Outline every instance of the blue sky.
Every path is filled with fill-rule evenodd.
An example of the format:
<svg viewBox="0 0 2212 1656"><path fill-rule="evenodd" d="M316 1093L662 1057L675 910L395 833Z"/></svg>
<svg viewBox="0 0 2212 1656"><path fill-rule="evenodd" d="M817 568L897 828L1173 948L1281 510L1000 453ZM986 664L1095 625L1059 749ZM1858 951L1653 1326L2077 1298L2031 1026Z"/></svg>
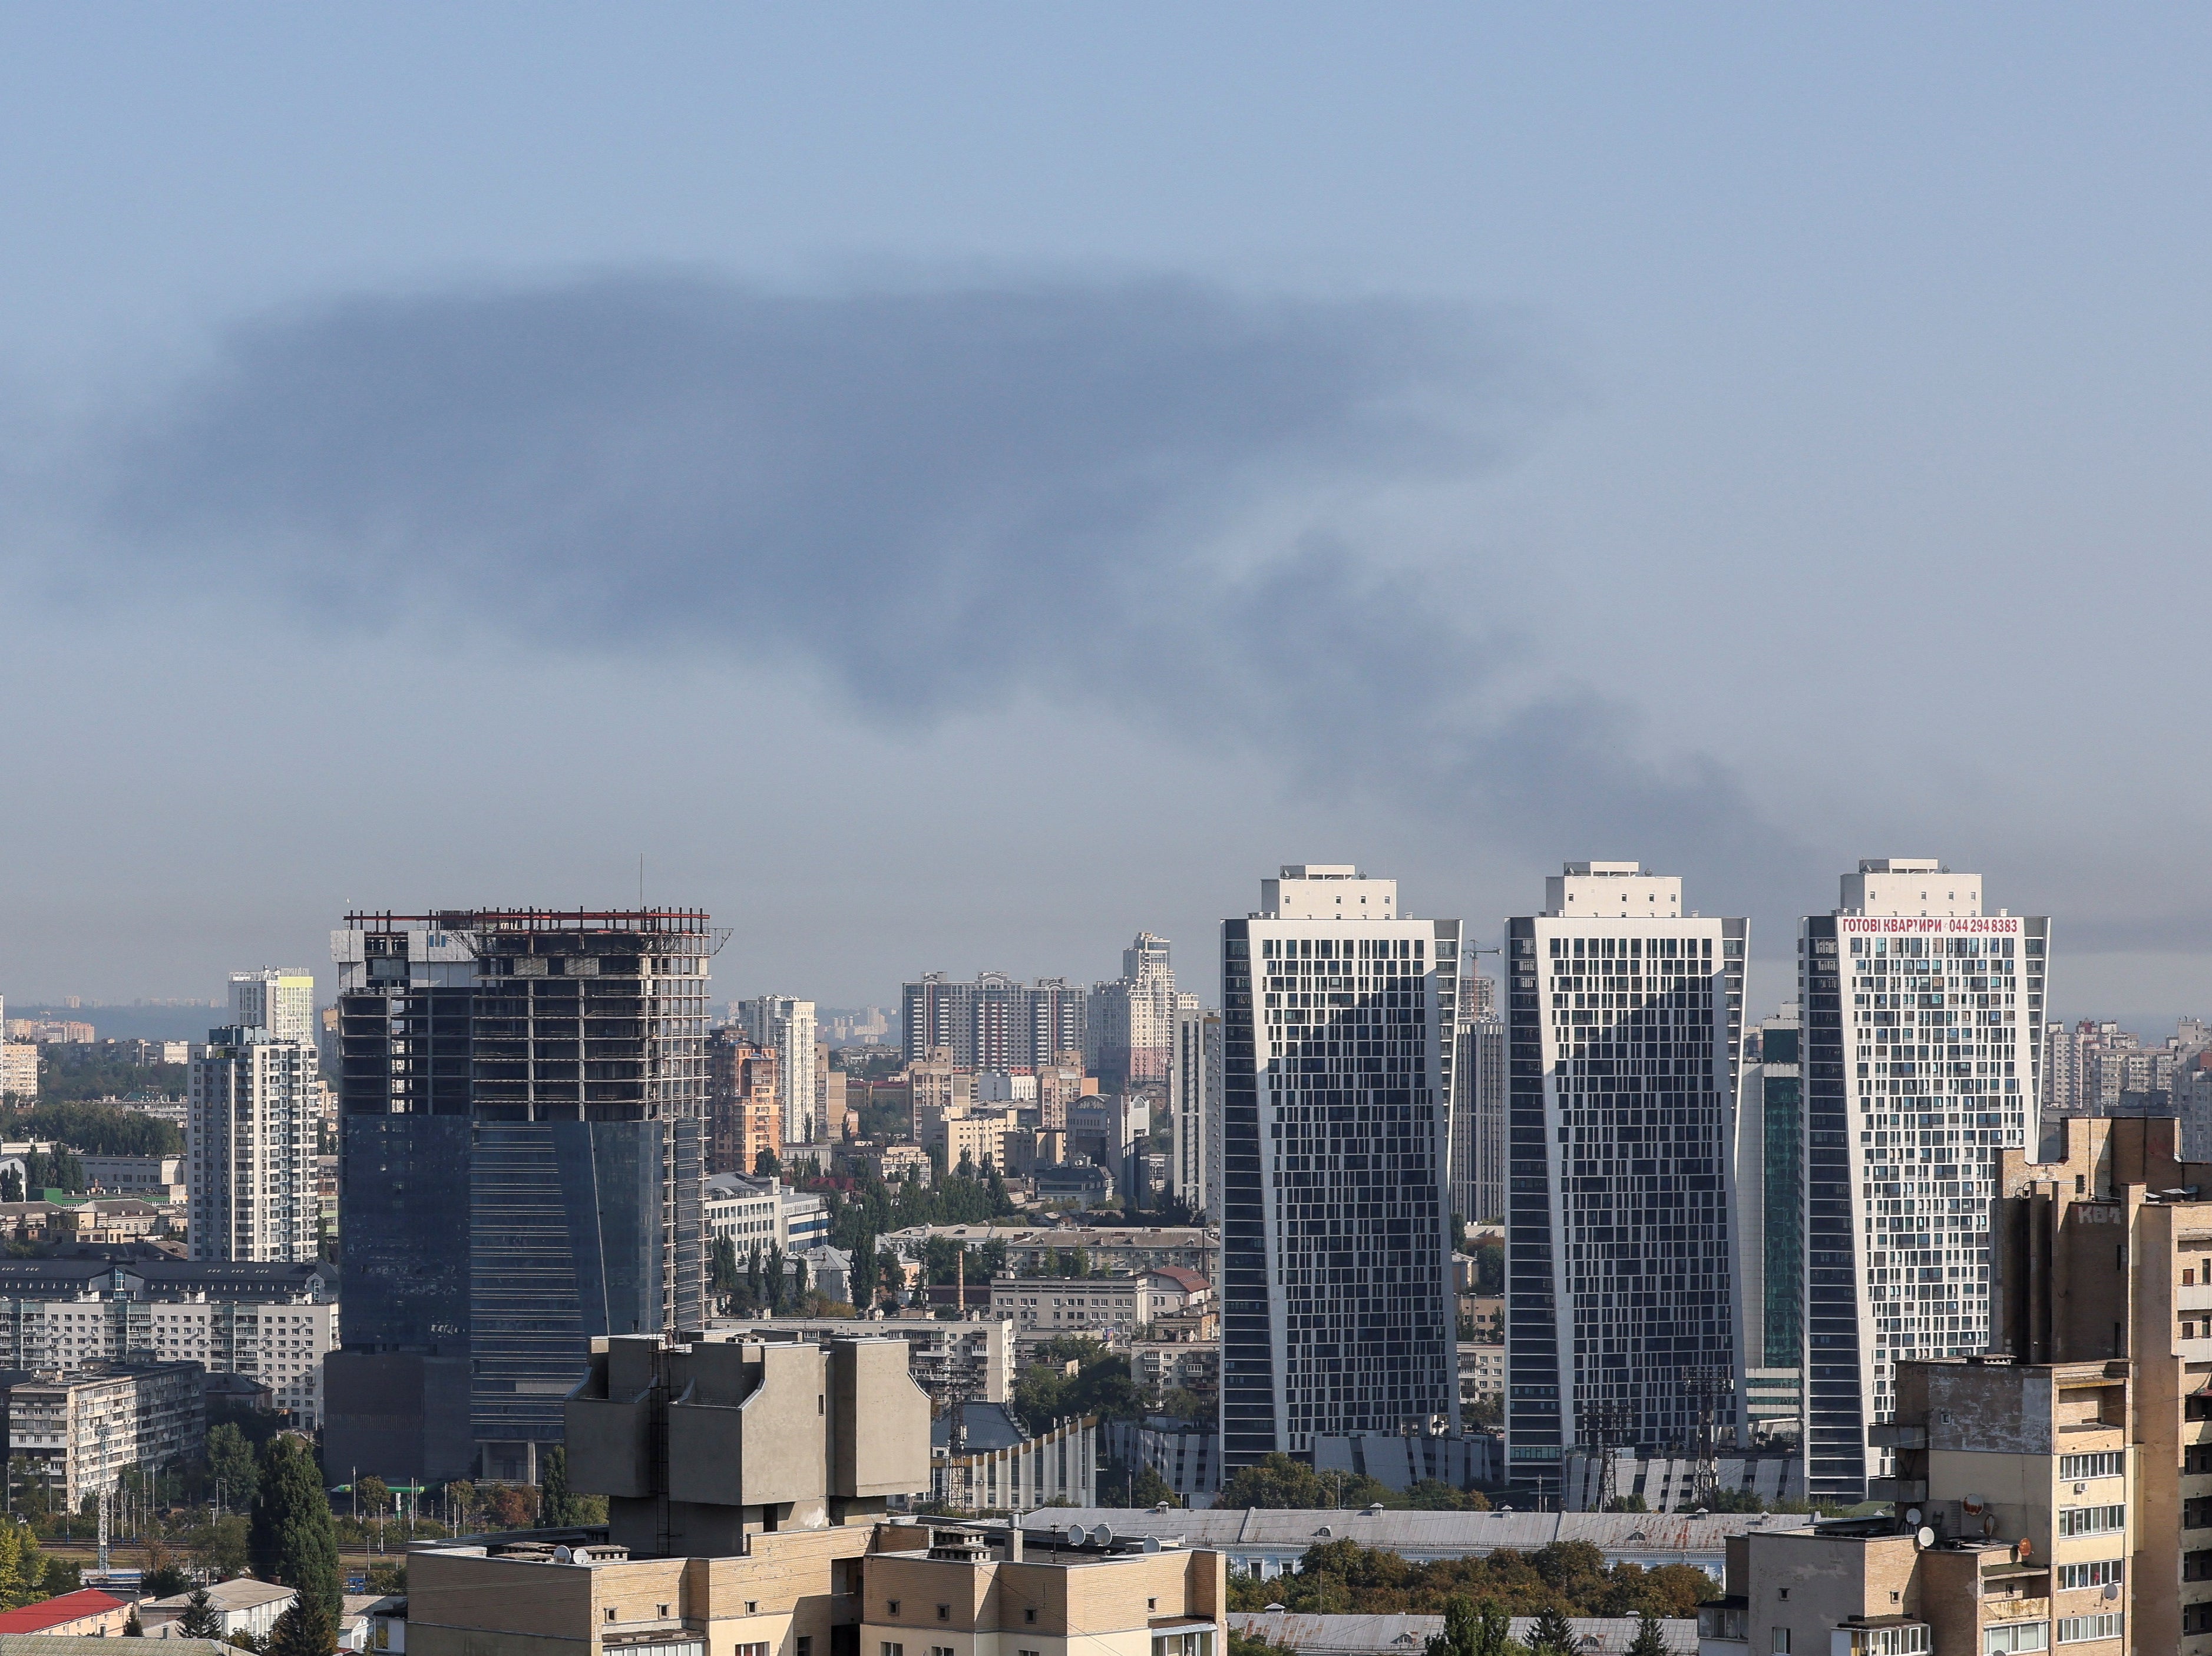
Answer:
<svg viewBox="0 0 2212 1656"><path fill-rule="evenodd" d="M1204 983L1211 929L1279 861L1352 859L1401 877L1410 907L1495 927L1562 858L1638 856L1683 870L1698 907L1750 913L1771 1000L1794 925L1858 855L1936 855L1988 874L1992 902L2058 917L2057 1009L2152 1019L2210 1007L2203 769L2208 107L2212 16L2177 8L15 8L0 16L0 409L3 705L25 798L0 845L0 992L189 994L264 958L321 963L321 931L343 906L613 901L634 893L708 904L735 928L720 986L860 1003L926 967L1107 975L1139 927L1167 932Z"/></svg>

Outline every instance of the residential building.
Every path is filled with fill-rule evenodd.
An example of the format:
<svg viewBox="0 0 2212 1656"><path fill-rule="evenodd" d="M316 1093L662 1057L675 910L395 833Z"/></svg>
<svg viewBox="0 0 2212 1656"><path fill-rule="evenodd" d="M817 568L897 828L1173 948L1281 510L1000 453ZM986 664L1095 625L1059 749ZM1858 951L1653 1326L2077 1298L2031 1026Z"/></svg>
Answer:
<svg viewBox="0 0 2212 1656"><path fill-rule="evenodd" d="M1984 912L1982 877L1949 870L1933 859L1866 859L1842 879L1838 908L1804 920L1799 941L1806 1136L1806 1367L1808 1486L1814 1501L1849 1504L1863 1498L1868 1477L1882 1473L1881 1455L1868 1453L1868 1429L1893 1412L1892 1368L1899 1360L1978 1355L1990 1337L1988 1220L2001 1152L2035 1143L2049 920Z"/></svg>
<svg viewBox="0 0 2212 1656"><path fill-rule="evenodd" d="M1685 913L1681 881L1629 862L1571 863L1547 882L1544 911L1506 922L1511 1175L1507 1247L1509 1477L1542 1483L1577 1447L1682 1444L1709 1427L1738 1369L1730 1180L1747 922Z"/></svg>
<svg viewBox="0 0 2212 1656"><path fill-rule="evenodd" d="M921 1058L909 1062L906 1074L911 1113L909 1135L919 1143L930 1143L945 1119L972 1106L975 1101L975 1073L957 1065L948 1048L933 1048Z"/></svg>
<svg viewBox="0 0 2212 1656"><path fill-rule="evenodd" d="M1178 1010L1175 1020L1167 1110L1172 1140L1169 1191L1188 1212L1201 1216L1206 1223L1218 1223L1220 1213L1220 1100L1223 1025L1220 1013L1192 1007Z"/></svg>
<svg viewBox="0 0 2212 1656"><path fill-rule="evenodd" d="M1077 1278L1024 1277L1003 1273L991 1277L989 1298L992 1314L1012 1323L1018 1341L1033 1344L1065 1334L1084 1334L1121 1347L1134 1342L1158 1318L1182 1311L1194 1301L1210 1298L1211 1289L1201 1277L1175 1268L1135 1274Z"/></svg>
<svg viewBox="0 0 2212 1656"><path fill-rule="evenodd" d="M1741 1381L1738 1387L1740 1433L1802 1430L1794 1411L1785 1422L1764 1411L1755 1423L1751 1417L1749 1374L1760 1374L1762 1402L1784 1372L1794 1377L1802 1371L1804 1357L1805 1138L1802 1046L1802 1025L1798 1006L1790 1003L1745 1034L1738 1108L1735 1179L1738 1247L1739 1327L1742 1330Z"/></svg>
<svg viewBox="0 0 2212 1656"><path fill-rule="evenodd" d="M314 979L306 972L265 969L229 974L229 1002L233 1023L267 1029L275 1040L317 1046L317 1021L314 1003Z"/></svg>
<svg viewBox="0 0 2212 1656"><path fill-rule="evenodd" d="M1313 1453L1315 1471L1324 1475L1370 1476L1391 1489L1404 1490L1420 1482L1437 1482L1461 1490L1501 1481L1498 1440L1490 1435L1401 1432L1323 1435L1316 1439Z"/></svg>
<svg viewBox="0 0 2212 1656"><path fill-rule="evenodd" d="M814 1075L814 1114L817 1139L839 1139L847 1137L848 1083L843 1071L831 1065L830 1044L817 1038L815 1048Z"/></svg>
<svg viewBox="0 0 2212 1656"><path fill-rule="evenodd" d="M1085 1055L1087 1067L1099 1077L1103 1089L1119 1093L1168 1081L1171 1067L1176 1022L1182 1012L1198 1010L1196 998L1176 991L1169 939L1142 932L1124 953L1122 976L1093 986L1086 1016Z"/></svg>
<svg viewBox="0 0 2212 1656"><path fill-rule="evenodd" d="M2075 1385L2096 1394L2096 1407L2069 1410L2052 1449L2061 1456L2053 1486L2031 1482L2038 1499L2057 1507L2057 1535L2033 1557L2057 1569L2051 1614L2062 1626L2085 1615L2123 1615L2128 1650L2203 1656L2212 1650L2212 1165L2182 1159L2176 1119L2061 1118L2047 1124L2036 1151L2006 1150L1992 1223L1992 1352L2012 1362L1988 1384L2002 1389L2005 1374L2087 1374ZM1906 1498L1915 1476L1936 1477L1932 1453L1926 1469L1899 1445L1896 1498Z"/></svg>
<svg viewBox="0 0 2212 1656"><path fill-rule="evenodd" d="M1724 1598L1700 1609L1701 1652L1835 1651L1881 1653L2076 1651L2082 1656L2180 1648L2132 1626L2127 1602L2136 1577L2127 1441L2130 1404L2126 1362L2017 1364L1981 1358L1900 1361L1894 1365L1893 1417L1871 1429L1895 1453L1897 1476L1875 1482L1877 1496L1896 1501L1893 1515L1825 1521L1794 1530L1747 1535L1729 1542ZM2172 1595L2164 1581L2136 1596Z"/></svg>
<svg viewBox="0 0 2212 1656"><path fill-rule="evenodd" d="M1481 1340L1457 1343L1460 1395L1463 1417L1472 1417L1480 1405L1502 1405L1505 1380L1505 1351L1502 1344Z"/></svg>
<svg viewBox="0 0 2212 1656"><path fill-rule="evenodd" d="M1229 1473L1275 1453L1309 1453L1318 1437L1459 1423L1449 1275L1449 1124L1461 925L1402 916L1395 880L1367 878L1353 865L1286 865L1263 883L1259 912L1223 923L1222 1466Z"/></svg>
<svg viewBox="0 0 2212 1656"><path fill-rule="evenodd" d="M915 1180L926 1188L933 1182L934 1168L927 1152L916 1143L890 1143L856 1148L853 1159L865 1167L872 1175L889 1185Z"/></svg>
<svg viewBox="0 0 2212 1656"><path fill-rule="evenodd" d="M212 1030L191 1066L187 1174L191 1251L196 1259L301 1262L319 1257L319 1204L314 1191L316 1049L311 1041L283 1039L264 1026L239 1024ZM234 990L262 986L234 980Z"/></svg>
<svg viewBox="0 0 2212 1656"><path fill-rule="evenodd" d="M36 1300L0 1296L0 1368L76 1373L95 1365L143 1361L195 1363L210 1373L243 1374L270 1388L272 1404L305 1430L319 1429L323 1418L322 1363L337 1345L339 1307L334 1301L275 1303L250 1301L135 1297L106 1290L79 1299Z"/></svg>
<svg viewBox="0 0 2212 1656"><path fill-rule="evenodd" d="M700 910L480 910L411 916L359 913L333 936L340 976L341 1219L345 1276L344 1348L326 1364L328 1460L400 1483L465 1476L526 1481L536 1477L539 1447L561 1441L562 1404L595 1337L698 1325L704 1311L702 1175L708 961L722 938Z"/></svg>
<svg viewBox="0 0 2212 1656"><path fill-rule="evenodd" d="M707 1044L708 1084L706 1138L707 1170L712 1174L751 1174L757 1170L762 1152L778 1152L785 1141L782 1125L783 1113L777 1054L773 1048L755 1043L740 1029L725 1027L710 1032Z"/></svg>
<svg viewBox="0 0 2212 1656"><path fill-rule="evenodd" d="M40 1046L34 1042L10 1040L0 1044L0 1095L27 1101L34 1100L39 1093Z"/></svg>
<svg viewBox="0 0 2212 1656"><path fill-rule="evenodd" d="M1464 1222L1474 1222L1502 1218L1506 1211L1508 1150L1507 1024L1493 1013L1460 1022L1455 1033L1458 1056L1453 1110L1451 1170L1453 1212ZM1479 975L1469 981L1490 986L1491 979Z"/></svg>
<svg viewBox="0 0 2212 1656"><path fill-rule="evenodd" d="M965 1249L1003 1243L1012 1274L1052 1276L1079 1259L1086 1275L1129 1273L1165 1266L1181 1267L1209 1277L1214 1265L1214 1240L1203 1227L1085 1227L1072 1224L1060 1226L996 1224L917 1226L884 1234L881 1243L908 1259L921 1259L931 1238L946 1238Z"/></svg>
<svg viewBox="0 0 2212 1656"><path fill-rule="evenodd" d="M1002 973L985 972L969 982L952 981L942 972L928 974L902 986L902 1035L903 1055L909 1065L941 1050L953 1065L966 1071L1036 1071L1061 1061L1062 1055L1085 1052L1086 991L1064 978L1047 978L1026 986Z"/></svg>
<svg viewBox="0 0 2212 1656"><path fill-rule="evenodd" d="M202 1367L196 1362L90 1365L53 1376L0 1375L5 1391L6 1451L11 1463L28 1461L27 1477L41 1484L62 1508L74 1512L86 1495L114 1489L125 1469L162 1470L202 1458L204 1453L206 1421Z"/></svg>
<svg viewBox="0 0 2212 1656"><path fill-rule="evenodd" d="M825 1136L817 1115L816 1077L817 1041L813 1002L771 994L733 1004L732 1014L752 1044L772 1050L777 1057L776 1083L782 1108L781 1143L811 1143Z"/></svg>
<svg viewBox="0 0 2212 1656"><path fill-rule="evenodd" d="M1202 1509L1211 1506L1221 1486L1218 1425L1213 1421L1198 1422L1166 1416L1151 1416L1141 1421L1111 1421L1103 1425L1102 1437L1106 1457L1135 1471L1149 1469L1159 1475L1185 1508ZM1103 1493L1109 1498L1126 1493L1109 1489Z"/></svg>

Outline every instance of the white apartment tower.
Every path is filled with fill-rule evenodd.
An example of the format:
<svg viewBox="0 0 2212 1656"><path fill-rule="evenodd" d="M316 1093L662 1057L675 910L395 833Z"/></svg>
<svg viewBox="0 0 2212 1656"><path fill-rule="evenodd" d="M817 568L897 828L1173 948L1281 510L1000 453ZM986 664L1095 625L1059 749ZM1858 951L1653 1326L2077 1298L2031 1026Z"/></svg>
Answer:
<svg viewBox="0 0 2212 1656"><path fill-rule="evenodd" d="M1123 1092L1169 1081L1177 1018L1199 1005L1195 997L1177 992L1171 965L1170 940L1154 934L1140 932L1123 955L1123 974L1118 980L1097 984L1091 992L1085 1020L1085 1056L1109 1092Z"/></svg>
<svg viewBox="0 0 2212 1656"><path fill-rule="evenodd" d="M256 971L232 973L229 980L229 1004L234 1025L265 1029L277 1040L315 1043L314 978L307 973L263 968Z"/></svg>
<svg viewBox="0 0 2212 1656"><path fill-rule="evenodd" d="M1450 1295L1447 1165L1461 923L1400 915L1395 881L1367 878L1351 865L1290 865L1263 883L1261 912L1224 924L1221 1120L1222 1466L1231 1471L1275 1453L1305 1453L1324 1435L1458 1429L1456 1355Z"/></svg>
<svg viewBox="0 0 2212 1656"><path fill-rule="evenodd" d="M817 1117L815 1003L774 995L742 1001L733 1008L749 1040L775 1052L778 1059L777 1088L782 1107L782 1141L790 1143L811 1143L823 1137Z"/></svg>
<svg viewBox="0 0 2212 1656"><path fill-rule="evenodd" d="M230 974L232 1024L210 1031L208 1042L195 1050L190 1070L186 1177L192 1256L198 1259L310 1264L319 1257L320 1205L317 1188L319 1093L313 976L304 973L265 969Z"/></svg>
<svg viewBox="0 0 2212 1656"><path fill-rule="evenodd" d="M1544 912L1507 920L1505 961L1509 1060L1508 1334L1508 1477L1548 1482L1570 1449L1686 1445L1708 1410L1729 1417L1726 1393L1739 1365L1731 1268L1735 1109L1747 922L1684 913L1680 881L1626 862L1573 863L1548 882Z"/></svg>
<svg viewBox="0 0 2212 1656"><path fill-rule="evenodd" d="M2035 1145L2049 924L2046 918L1984 913L1980 876L1953 872L1932 859L1866 859L1844 877L1838 909L1802 923L1800 961L1807 1141L1807 1489L1812 1500L1858 1502L1883 1451L1868 1449L1869 1429L1894 1414L1893 1368L1898 1360L1978 1356L1991 1338L1990 1216L2002 1150Z"/></svg>

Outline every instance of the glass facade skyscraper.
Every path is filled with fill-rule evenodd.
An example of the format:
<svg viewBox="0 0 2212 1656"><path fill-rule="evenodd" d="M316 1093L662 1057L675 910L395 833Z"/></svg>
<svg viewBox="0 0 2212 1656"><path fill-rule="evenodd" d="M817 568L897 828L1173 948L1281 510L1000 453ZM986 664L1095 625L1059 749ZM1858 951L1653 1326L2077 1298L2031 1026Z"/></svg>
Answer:
<svg viewBox="0 0 2212 1656"><path fill-rule="evenodd" d="M1309 1455L1319 1436L1458 1429L1456 1357L1449 1281L1449 1119L1461 925L1399 916L1395 881L1367 879L1349 865L1301 865L1263 883L1261 913L1224 923L1221 1091L1222 1297L1221 1461L1226 1473L1278 1452Z"/></svg>
<svg viewBox="0 0 2212 1656"><path fill-rule="evenodd" d="M591 1338L696 1325L704 1309L699 1189L704 1126L707 963L720 939L697 911L574 913L488 911L425 916L356 915L335 937L340 980L341 1221L344 1350L331 1360L330 1464L411 1477L534 1477L540 1450L560 1441L562 1399L580 1374Z"/></svg>

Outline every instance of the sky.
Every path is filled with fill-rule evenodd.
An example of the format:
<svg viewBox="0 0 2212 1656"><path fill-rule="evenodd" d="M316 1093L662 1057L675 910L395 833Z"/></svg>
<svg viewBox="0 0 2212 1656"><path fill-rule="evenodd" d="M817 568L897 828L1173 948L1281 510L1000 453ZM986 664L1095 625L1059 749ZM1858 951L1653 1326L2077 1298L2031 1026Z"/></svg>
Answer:
<svg viewBox="0 0 2212 1656"><path fill-rule="evenodd" d="M729 927L717 990L884 1005L921 970L1109 977L1139 929L1171 937L1185 983L1211 993L1215 930L1281 862L1351 862L1399 879L1408 911L1466 918L1486 944L1564 859L1632 858L1684 876L1692 907L1752 917L1753 1005L1788 996L1795 925L1862 856L1931 856L1985 876L1990 905L2054 916L2053 1011L2154 1025L2212 1008L2207 769L2197 761L2206 659L2211 14L2186 9L1121 6L136 8L21 4L0 13L0 702L10 744L0 839L0 992L12 1002L217 994L232 968L327 963L327 930L349 908L696 903Z"/></svg>

